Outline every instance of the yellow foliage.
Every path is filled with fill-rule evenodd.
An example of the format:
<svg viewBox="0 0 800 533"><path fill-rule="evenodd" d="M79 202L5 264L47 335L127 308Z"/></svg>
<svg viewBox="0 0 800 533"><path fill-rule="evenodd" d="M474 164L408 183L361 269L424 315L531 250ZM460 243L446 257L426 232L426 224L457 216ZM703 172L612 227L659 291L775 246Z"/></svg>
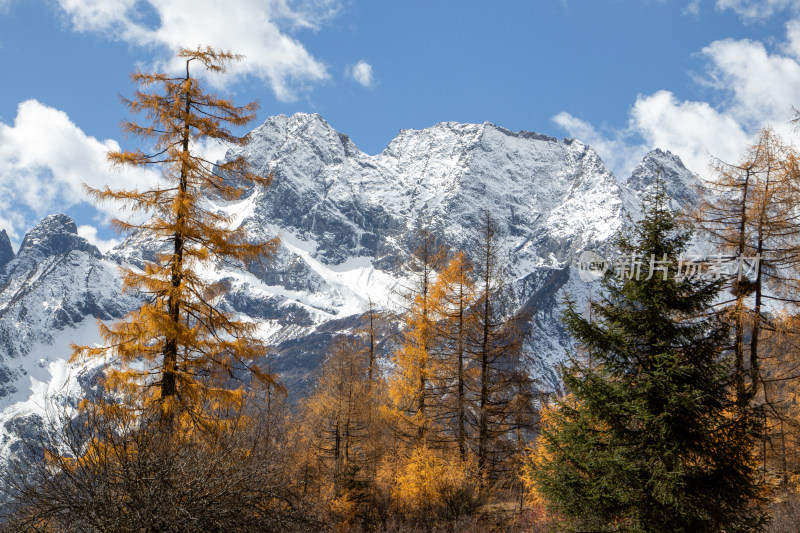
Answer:
<svg viewBox="0 0 800 533"><path fill-rule="evenodd" d="M544 437L541 433L536 440L530 444L526 452L526 458L521 475L524 489L526 503L531 506L537 507L546 505L546 500L537 487L534 472L540 469L543 465L552 461L553 456L542 443ZM543 405L540 411L540 428L547 429L557 422L554 416L554 411L558 408L550 405ZM570 394L563 401L566 403L575 403Z"/></svg>
<svg viewBox="0 0 800 533"><path fill-rule="evenodd" d="M330 511L334 518L338 526L338 530L343 531L348 531L357 518L357 505L348 493L343 495L333 498L330 503Z"/></svg>
<svg viewBox="0 0 800 533"><path fill-rule="evenodd" d="M438 337L437 325L439 304L435 299L433 288L438 269L444 258L444 251L440 248L434 248L431 235L426 233L423 237L423 244L415 253L412 262L413 267L417 272L417 281L407 296L409 303L407 312L403 316L403 336L399 347L392 358L396 368L388 385L390 404L385 411L386 416L392 420L401 434L408 439L414 438L418 444L424 443L431 428L433 415L432 410L434 401L432 390L432 355L435 350Z"/></svg>
<svg viewBox="0 0 800 533"><path fill-rule="evenodd" d="M527 461L523 469L521 476L525 493L525 501L530 506L541 506L546 503L546 499L538 489L533 473L540 468L540 466L552 460L551 454L548 454L544 447L537 442L532 444L527 451Z"/></svg>
<svg viewBox="0 0 800 533"><path fill-rule="evenodd" d="M468 491L474 480L474 471L469 464L423 445L413 448L407 456L399 454L385 458L378 470L378 481L390 488L391 497L400 512L408 516L419 516L447 506L447 498L460 491Z"/></svg>
<svg viewBox="0 0 800 533"><path fill-rule="evenodd" d="M143 269L123 268L123 291L148 295L144 304L113 325L99 325L104 347L74 346L73 360L84 357L109 357L115 364L105 378L106 389L135 400L142 409L157 405L168 419L185 410L191 423L206 423L205 409L214 412L225 405L241 406L241 391L231 391L228 382L235 374L249 371L253 379L272 384L275 379L251 364L266 353L266 349L254 336L257 324L237 319L216 306L228 286L223 282L210 282L200 272L218 262L252 263L272 255L278 244L277 238L264 243L250 243L243 227L234 227L232 218L209 209L205 201L210 195L223 200L236 200L252 185L266 187L272 179L251 173L244 158L234 158L216 166L192 150L195 143L213 139L236 145L244 144L248 138L235 136L226 128L243 125L255 119L256 102L240 107L203 89L199 81L189 73L193 60L211 71L224 72L227 64L241 59L241 55L201 47L180 50L177 56L186 59L186 76L136 72L131 78L140 87L126 103L131 113L142 113L150 124L124 122L123 131L153 142L153 152L133 151L110 152L107 157L116 166L159 166L162 170L162 184L150 190L121 190L85 188L96 201L121 201L129 211L150 214L148 221L139 224L116 219L111 222L117 229L168 244L170 251L145 264Z"/></svg>
<svg viewBox="0 0 800 533"><path fill-rule="evenodd" d="M298 422L297 435L294 439L299 449L299 461L308 466L303 473L304 484L314 486L326 492L325 500L336 506L343 503L336 500L346 496L348 485L367 483L372 479L377 458L381 454L385 439L384 422L379 412L379 405L383 402L384 385L381 379L369 379L369 353L367 345L357 338L339 336L332 342L320 373L314 393L302 401L302 412Z"/></svg>

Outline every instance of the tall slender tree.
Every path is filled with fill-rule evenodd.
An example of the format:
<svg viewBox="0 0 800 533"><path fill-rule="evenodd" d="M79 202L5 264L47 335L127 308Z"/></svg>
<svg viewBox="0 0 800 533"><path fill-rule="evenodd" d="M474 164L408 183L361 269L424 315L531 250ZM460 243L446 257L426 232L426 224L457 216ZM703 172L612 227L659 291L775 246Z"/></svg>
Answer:
<svg viewBox="0 0 800 533"><path fill-rule="evenodd" d="M339 497L348 484L358 479L372 481L381 445L381 422L378 411L382 382L369 378L370 362L369 345L357 337L347 337L342 335L335 338L330 347L314 391L303 403L302 430L306 435L309 449L322 476L332 481L333 496Z"/></svg>
<svg viewBox="0 0 800 533"><path fill-rule="evenodd" d="M468 395L470 364L468 344L471 310L475 302L475 284L472 278L473 266L464 252L460 251L451 258L441 272L432 289L434 300L441 307L436 311L438 336L442 341L434 362L434 378L437 395L441 398L439 404L439 416L450 428L449 432L455 441L461 461L467 460L468 440L468 419L472 410L472 398Z"/></svg>
<svg viewBox="0 0 800 533"><path fill-rule="evenodd" d="M426 445L433 427L435 393L432 381L432 353L438 349L437 322L437 309L441 308L434 300L433 286L444 261L444 251L430 232L424 230L420 235L420 245L412 256L410 267L414 273L415 279L407 294L408 308L403 317L404 325L400 345L393 358L396 368L388 384L391 403L389 414L395 420L397 429L403 438L418 445Z"/></svg>
<svg viewBox="0 0 800 533"><path fill-rule="evenodd" d="M209 281L203 271L219 261L248 262L271 256L277 245L277 238L264 243L249 243L243 227L233 227L231 218L210 209L206 200L211 197L229 201L241 197L248 186L268 187L271 179L251 173L244 158L233 158L216 165L199 154L196 143L211 139L239 146L248 140L231 132L228 128L242 126L255 119L256 102L238 108L229 100L207 92L190 68L196 64L211 72L224 72L227 64L241 59L240 55L201 47L180 50L177 55L185 60L186 74L178 77L160 73L134 73L131 79L140 86L132 99L125 101L131 113L144 115L148 123L124 122L123 132L153 142L152 151L133 150L108 153L109 160L117 166L160 167L163 179L160 186L147 190L86 189L98 201L121 201L133 212L141 212L150 217L142 224L113 219L114 226L126 233L136 233L169 247L141 269L123 268L123 290L146 295L142 306L111 326L99 324L105 347L74 346L73 359L83 356L98 357L110 356L118 363L108 371L106 386L139 395L143 405L158 405L171 421L176 413L186 414L196 422L203 423L203 404L237 403L242 393L227 386L230 377L246 369L256 379L269 381L273 378L251 363L266 351L254 336L255 323L237 320L232 314L221 310L217 303L225 289L225 283Z"/></svg>
<svg viewBox="0 0 800 533"><path fill-rule="evenodd" d="M792 451L798 428L793 387L798 377L797 352L798 338L797 317L797 280L800 276L800 221L796 207L800 201L800 168L796 149L767 127L735 163L717 162L715 175L707 183L707 193L704 204L696 217L723 255L731 259L746 257L740 264L746 268L733 273L727 281L732 297L720 306L722 314L731 322L734 332L732 346L735 370L733 387L739 406L757 406L761 412L762 435L759 447L762 468L767 477L782 480L776 487L788 489L791 471L796 463Z"/></svg>
<svg viewBox="0 0 800 533"><path fill-rule="evenodd" d="M724 260L738 261L740 266L727 280L733 299L723 308L733 324L734 339L733 346L735 371L734 386L739 404L745 406L752 401L759 391L760 377L760 345L772 329L765 320L764 309L768 301L779 306L800 303L793 294L794 282L800 267L800 220L795 212L800 195L800 170L795 152L770 130L766 128L736 164L717 163L717 176L707 183L709 193L697 217L700 224L722 251Z"/></svg>
<svg viewBox="0 0 800 533"><path fill-rule="evenodd" d="M495 477L507 456L508 448L504 442L518 426L514 421L513 407L521 407L517 393L524 391L517 387L517 380L523 376L519 369L523 338L518 324L519 317L512 315L507 307L508 293L503 280L503 268L498 256L498 238L496 225L490 214L486 212L483 219L483 234L479 254L475 261L477 273L475 302L470 312L470 325L468 336L470 358L475 377L470 384L470 393L474 399L475 416L473 422L476 439L474 446L482 478Z"/></svg>
<svg viewBox="0 0 800 533"><path fill-rule="evenodd" d="M568 517L570 529L578 531L684 532L759 531L764 519L759 509L760 485L754 454L753 420L751 411L735 407L728 394L731 370L723 356L729 333L726 322L708 310L721 290L721 282L676 275L679 258L690 236L677 226L659 184L632 236L621 240L619 245L629 261L642 261L642 267L609 272L603 280L604 294L592 304L592 321L570 305L564 317L569 330L592 355L592 364L576 356L564 370L564 382L570 396L548 413L533 474L538 481L538 488L554 509Z"/></svg>

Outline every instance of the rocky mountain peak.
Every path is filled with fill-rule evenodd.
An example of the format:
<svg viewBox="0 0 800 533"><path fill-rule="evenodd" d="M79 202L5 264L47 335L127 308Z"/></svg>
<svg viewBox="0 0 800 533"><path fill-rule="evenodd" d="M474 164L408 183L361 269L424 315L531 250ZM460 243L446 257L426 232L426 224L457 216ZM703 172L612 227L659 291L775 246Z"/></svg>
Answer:
<svg viewBox="0 0 800 533"><path fill-rule="evenodd" d="M526 349L531 372L556 389L560 384L555 368L572 345L558 319L566 295L581 303L592 289L577 276L576 261L582 250L604 250L629 220L638 218L641 198L660 172L670 195L684 203L697 179L672 153L656 150L646 156L625 185L615 178L591 147L575 139L560 140L533 132L515 132L490 123L474 124L444 122L428 128L403 130L380 155L367 155L316 113L272 116L250 134L248 144L234 148L226 157L245 156L254 172L274 175L269 190L256 189L235 202L220 202L217 207L241 225L255 243L280 235L282 243L275 257L263 265L248 265L249 272L226 264L208 275L229 285L222 306L258 324L265 345L271 346L271 366L291 391L308 391L319 360L334 335L357 328L370 300L379 307L394 308L409 278L403 266L418 243L418 229L426 227L452 246L473 255L478 252L487 211L497 224L497 252L513 294L508 306L531 313ZM96 248L78 235L75 222L65 215L50 215L27 234L15 258L6 234L0 232L0 266L5 259L5 276L0 269L0 472L6 442L16 442L3 428L12 402L29 397L25 377L41 368L42 357L66 365L70 343L87 344L98 342L93 318L108 319L121 316L137 306L136 295L122 295L117 265L153 258L161 244L134 234L103 259Z"/></svg>
<svg viewBox="0 0 800 533"><path fill-rule="evenodd" d="M643 159L634 169L627 183L628 187L641 196L651 191L656 179L660 175L665 187L667 195L679 206L696 205L699 200L699 189L702 184L699 178L691 171L687 169L679 157L671 152L663 150L657 148L645 155Z"/></svg>
<svg viewBox="0 0 800 533"><path fill-rule="evenodd" d="M256 128L250 133L248 146L234 155L244 155L254 168L264 168L273 163L267 170L271 171L277 159L295 159L299 156L309 162L319 165L330 165L339 163L346 157L360 154L358 149L348 136L338 132L318 114L297 113L288 117L282 114L270 117L260 126ZM309 160L308 154L315 156Z"/></svg>
<svg viewBox="0 0 800 533"><path fill-rule="evenodd" d="M82 251L99 259L103 256L96 247L77 234L77 227L75 223L69 216L62 214L54 214L46 217L26 234L15 259L8 264L8 269L18 270L23 264L33 263L49 257L63 255L75 250Z"/></svg>

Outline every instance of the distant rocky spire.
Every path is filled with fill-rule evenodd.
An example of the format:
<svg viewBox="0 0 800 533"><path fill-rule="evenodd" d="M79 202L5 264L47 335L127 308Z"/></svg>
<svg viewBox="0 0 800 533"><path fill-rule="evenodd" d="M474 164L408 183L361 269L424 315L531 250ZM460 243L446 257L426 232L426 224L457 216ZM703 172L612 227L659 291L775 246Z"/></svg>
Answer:
<svg viewBox="0 0 800 533"><path fill-rule="evenodd" d="M0 233L0 274L4 274L6 265L14 258L14 253L12 248L10 239L6 231L2 230Z"/></svg>
<svg viewBox="0 0 800 533"><path fill-rule="evenodd" d="M99 259L102 255L98 249L84 238L78 235L75 222L68 216L64 214L54 214L46 217L29 231L25 236L16 255L5 267L6 274L11 275L27 270L46 258L67 254L73 250L85 252Z"/></svg>

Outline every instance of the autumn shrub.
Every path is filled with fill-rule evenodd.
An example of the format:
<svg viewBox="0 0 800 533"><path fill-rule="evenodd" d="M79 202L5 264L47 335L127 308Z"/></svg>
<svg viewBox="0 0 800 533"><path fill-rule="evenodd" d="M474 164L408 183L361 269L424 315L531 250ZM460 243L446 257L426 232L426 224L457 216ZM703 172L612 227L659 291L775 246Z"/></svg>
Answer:
<svg viewBox="0 0 800 533"><path fill-rule="evenodd" d="M481 500L478 494L477 477L471 464L465 463L425 446L418 446L405 453L399 453L385 458L378 470L378 483L384 487L391 496L391 505L399 517L410 522L431 522L451 520L472 514L479 507Z"/></svg>

